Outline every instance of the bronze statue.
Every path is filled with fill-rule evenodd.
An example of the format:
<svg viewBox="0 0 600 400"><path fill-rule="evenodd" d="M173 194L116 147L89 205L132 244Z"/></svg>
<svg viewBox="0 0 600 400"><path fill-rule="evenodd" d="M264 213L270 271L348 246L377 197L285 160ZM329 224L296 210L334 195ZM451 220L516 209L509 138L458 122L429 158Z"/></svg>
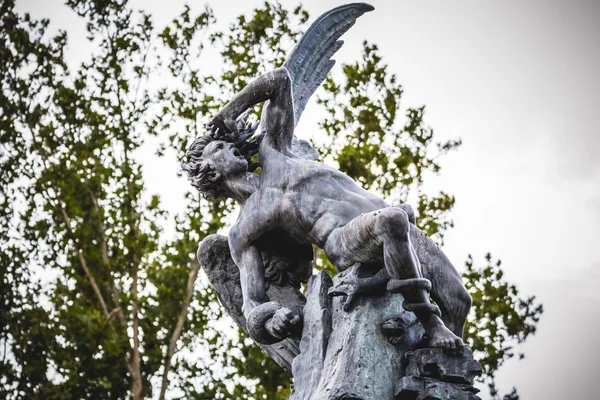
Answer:
<svg viewBox="0 0 600 400"><path fill-rule="evenodd" d="M343 173L316 160L318 154L309 144L294 137L294 129L308 100L325 78L335 63L331 58L341 45L340 36L349 29L362 14L373 9L370 5L359 3L339 7L323 15L311 26L282 67L264 74L247 85L212 120L208 133L193 142L183 164L191 183L208 198L234 198L242 209L226 239L217 235L209 237L201 244L198 256L225 306L236 321L279 362L288 368L298 351L298 340L302 333L303 309L306 300L299 287L312 273L312 244L322 248L332 264L350 278L328 289L331 296L345 296L343 310L349 313L359 296L380 296L387 291L401 293L404 299L403 308L414 313L425 330L428 347L440 348L451 354L462 354L464 346L461 339L471 300L458 273L438 247L416 227L412 209L406 205L394 207L364 189ZM247 124L248 110L266 101L259 125ZM249 158L258 152L258 165L253 164ZM283 341L284 346L268 346ZM252 172L260 165L260 174Z"/></svg>

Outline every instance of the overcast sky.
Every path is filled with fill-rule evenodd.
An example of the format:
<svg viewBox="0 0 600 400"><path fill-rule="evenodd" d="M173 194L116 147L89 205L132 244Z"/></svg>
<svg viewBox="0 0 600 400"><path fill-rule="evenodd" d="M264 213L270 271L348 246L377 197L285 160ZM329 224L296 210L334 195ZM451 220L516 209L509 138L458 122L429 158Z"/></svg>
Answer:
<svg viewBox="0 0 600 400"><path fill-rule="evenodd" d="M336 57L339 62L353 62L360 54L361 42L366 39L379 45L384 58L405 88L404 107L427 105L426 117L439 139L462 138L461 150L442 159L442 176L428 178L426 189L432 192L443 190L455 195L458 201L453 214L456 226L447 236L444 250L460 270L469 253L481 264L486 251L502 259L507 279L517 285L523 295L536 295L546 308L537 333L522 348L527 358L508 362L497 376L502 393L516 385L523 400L577 399L590 400L597 399L600 321L600 82L600 1L371 1L377 10L362 17L344 38L346 44ZM83 23L59 0L17 0L18 9L52 19L52 27L66 29L70 34L69 59L74 66L90 54ZM155 160L150 152L143 154L145 170L155 178L148 184L151 191L160 193L167 207L175 214L182 208L181 195L188 183L176 177L177 160ZM182 10L184 1L138 0L130 3L153 14L155 25L162 27ZM241 13L247 13L261 2L256 0L234 1L209 1L220 23L226 24ZM299 136L310 138L319 115L313 103L303 115ZM345 2L324 0L304 0L313 21L319 14ZM205 3L188 2L193 11L200 12Z"/></svg>

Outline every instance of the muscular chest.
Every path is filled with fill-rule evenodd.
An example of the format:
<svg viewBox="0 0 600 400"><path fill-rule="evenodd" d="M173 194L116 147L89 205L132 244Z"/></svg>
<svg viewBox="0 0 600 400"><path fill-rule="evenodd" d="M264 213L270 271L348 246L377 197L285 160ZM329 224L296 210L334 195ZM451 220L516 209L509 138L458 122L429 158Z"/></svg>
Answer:
<svg viewBox="0 0 600 400"><path fill-rule="evenodd" d="M244 220L253 220L256 227L262 231L278 230L286 232L289 236L300 242L306 241L306 230L309 224L301 210L301 200L298 193L280 188L261 188L253 197L252 204L247 204L244 211Z"/></svg>
<svg viewBox="0 0 600 400"><path fill-rule="evenodd" d="M261 188L253 197L251 207L248 211L252 212L259 220L268 225L278 226L284 224L291 214L294 214L296 210L292 194L284 188L276 187L271 187L267 188Z"/></svg>

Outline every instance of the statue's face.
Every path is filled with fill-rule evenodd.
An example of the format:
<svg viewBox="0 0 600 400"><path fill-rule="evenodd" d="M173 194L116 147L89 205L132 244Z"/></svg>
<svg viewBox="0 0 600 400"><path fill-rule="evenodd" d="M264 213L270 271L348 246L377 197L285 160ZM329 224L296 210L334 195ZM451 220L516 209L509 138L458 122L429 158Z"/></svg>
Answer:
<svg viewBox="0 0 600 400"><path fill-rule="evenodd" d="M248 168L248 162L237 149L234 144L223 141L213 141L206 146L202 154L202 158L208 162L223 176L230 176L242 172L246 172Z"/></svg>

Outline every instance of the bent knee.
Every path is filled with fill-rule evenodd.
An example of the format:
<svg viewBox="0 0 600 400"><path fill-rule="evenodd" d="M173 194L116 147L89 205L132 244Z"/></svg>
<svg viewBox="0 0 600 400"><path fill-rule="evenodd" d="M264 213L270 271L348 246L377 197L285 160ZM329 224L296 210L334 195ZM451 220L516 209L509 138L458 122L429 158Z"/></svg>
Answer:
<svg viewBox="0 0 600 400"><path fill-rule="evenodd" d="M402 209L394 207L389 207L374 212L375 226L376 233L382 235L390 235L395 238L405 239L408 235L409 227L409 221L407 213Z"/></svg>

